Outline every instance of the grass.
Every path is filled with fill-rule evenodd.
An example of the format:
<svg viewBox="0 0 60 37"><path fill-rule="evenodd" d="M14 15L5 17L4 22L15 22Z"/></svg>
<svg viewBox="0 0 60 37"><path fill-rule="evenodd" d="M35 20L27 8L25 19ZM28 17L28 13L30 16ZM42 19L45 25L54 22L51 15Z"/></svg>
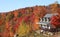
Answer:
<svg viewBox="0 0 60 37"><path fill-rule="evenodd" d="M21 37L47 37L41 34L37 34L36 32L33 32L29 34L24 36L18 36Z"/></svg>

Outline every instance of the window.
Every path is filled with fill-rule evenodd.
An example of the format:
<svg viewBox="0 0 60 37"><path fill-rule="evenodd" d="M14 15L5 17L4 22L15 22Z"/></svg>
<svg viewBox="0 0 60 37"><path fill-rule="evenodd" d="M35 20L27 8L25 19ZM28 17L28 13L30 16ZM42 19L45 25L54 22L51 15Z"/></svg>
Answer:
<svg viewBox="0 0 60 37"><path fill-rule="evenodd" d="M47 18L45 16L45 21L47 21Z"/></svg>
<svg viewBox="0 0 60 37"><path fill-rule="evenodd" d="M48 18L49 20L50 22L50 18Z"/></svg>

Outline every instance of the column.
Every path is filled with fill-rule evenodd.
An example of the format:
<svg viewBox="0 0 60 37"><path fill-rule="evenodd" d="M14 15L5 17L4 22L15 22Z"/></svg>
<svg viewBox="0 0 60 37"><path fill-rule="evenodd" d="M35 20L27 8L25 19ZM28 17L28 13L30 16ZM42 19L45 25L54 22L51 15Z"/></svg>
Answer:
<svg viewBox="0 0 60 37"><path fill-rule="evenodd" d="M42 22L42 18L40 18L40 22Z"/></svg>
<svg viewBox="0 0 60 37"><path fill-rule="evenodd" d="M45 18L43 18L43 22L45 22Z"/></svg>
<svg viewBox="0 0 60 37"><path fill-rule="evenodd" d="M47 22L49 22L48 16L47 18Z"/></svg>

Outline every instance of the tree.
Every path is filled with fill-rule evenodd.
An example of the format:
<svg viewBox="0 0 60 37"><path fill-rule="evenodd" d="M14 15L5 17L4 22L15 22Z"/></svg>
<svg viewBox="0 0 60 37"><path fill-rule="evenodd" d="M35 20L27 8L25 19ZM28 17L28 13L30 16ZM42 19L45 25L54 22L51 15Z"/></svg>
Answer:
<svg viewBox="0 0 60 37"><path fill-rule="evenodd" d="M52 16L51 19L51 23L54 28L57 28L58 27L59 29L60 25L60 16L58 15L54 15L56 16Z"/></svg>
<svg viewBox="0 0 60 37"><path fill-rule="evenodd" d="M19 18L23 15L22 14L21 12L18 12L18 16Z"/></svg>

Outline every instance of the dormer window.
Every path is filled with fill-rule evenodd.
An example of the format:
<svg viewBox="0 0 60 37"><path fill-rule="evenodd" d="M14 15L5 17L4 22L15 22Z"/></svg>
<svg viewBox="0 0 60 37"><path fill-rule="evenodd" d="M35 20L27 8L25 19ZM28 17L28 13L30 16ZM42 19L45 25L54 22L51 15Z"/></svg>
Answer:
<svg viewBox="0 0 60 37"><path fill-rule="evenodd" d="M47 21L47 18L45 16L45 21Z"/></svg>
<svg viewBox="0 0 60 37"><path fill-rule="evenodd" d="M42 21L44 21L44 18L42 18Z"/></svg>
<svg viewBox="0 0 60 37"><path fill-rule="evenodd" d="M50 22L50 18L48 18L49 20Z"/></svg>

